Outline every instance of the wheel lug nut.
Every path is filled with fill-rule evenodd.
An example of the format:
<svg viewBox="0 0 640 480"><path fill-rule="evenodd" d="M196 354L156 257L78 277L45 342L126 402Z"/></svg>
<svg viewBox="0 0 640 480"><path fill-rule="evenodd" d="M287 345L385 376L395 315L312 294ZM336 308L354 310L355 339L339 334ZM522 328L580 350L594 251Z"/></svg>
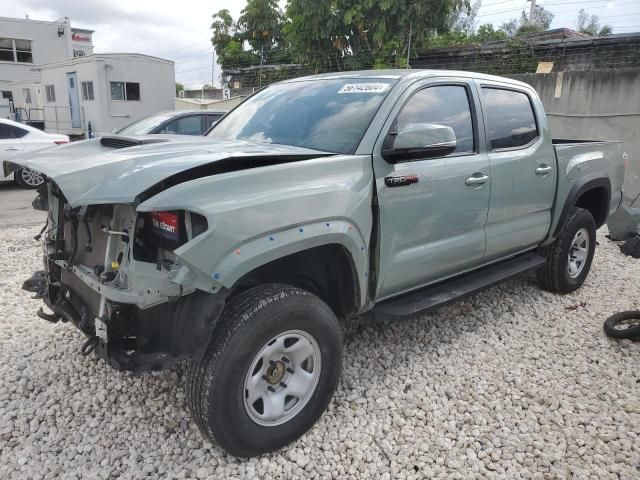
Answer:
<svg viewBox="0 0 640 480"><path fill-rule="evenodd" d="M287 384L284 382L280 382L280 386L284 388L287 388Z"/></svg>
<svg viewBox="0 0 640 480"><path fill-rule="evenodd" d="M294 372L294 371L291 367L287 367L286 371L289 373L293 374Z"/></svg>

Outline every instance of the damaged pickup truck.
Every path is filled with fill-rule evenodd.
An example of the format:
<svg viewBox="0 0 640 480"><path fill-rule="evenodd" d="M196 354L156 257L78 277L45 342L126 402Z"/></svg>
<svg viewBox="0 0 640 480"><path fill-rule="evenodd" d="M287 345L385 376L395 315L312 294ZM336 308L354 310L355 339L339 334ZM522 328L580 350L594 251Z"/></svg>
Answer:
<svg viewBox="0 0 640 480"><path fill-rule="evenodd" d="M59 148L49 154L5 164L6 172L23 166L43 173L49 178L33 205L48 212L48 221L41 233L45 268L28 283L50 310L38 312L46 320L71 322L87 336L84 352L94 351L114 368L139 372L167 368L181 359L188 359L187 393L190 412L203 433L236 456L250 456L280 448L304 434L322 414L336 388L342 360L342 336L338 319L364 315L374 320L391 321L415 316L520 274L535 271L540 287L563 294L581 287L589 271L596 244L595 232L619 206L624 175L623 146L618 142L552 140L541 102L531 86L508 79L466 72L391 70L322 75L286 81L264 88L224 117L205 138L109 136Z"/></svg>

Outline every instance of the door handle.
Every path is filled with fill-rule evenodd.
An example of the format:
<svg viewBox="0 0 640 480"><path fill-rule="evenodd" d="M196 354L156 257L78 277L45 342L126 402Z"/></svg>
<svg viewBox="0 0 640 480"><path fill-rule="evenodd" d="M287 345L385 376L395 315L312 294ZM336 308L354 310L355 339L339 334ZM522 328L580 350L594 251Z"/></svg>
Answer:
<svg viewBox="0 0 640 480"><path fill-rule="evenodd" d="M15 147L10 147L5 150L6 151L19 151L20 149L21 148Z"/></svg>
<svg viewBox="0 0 640 480"><path fill-rule="evenodd" d="M484 175L476 176L472 176L470 177L465 180L465 184L469 186L476 186L484 184L488 182L490 176L482 174Z"/></svg>
<svg viewBox="0 0 640 480"><path fill-rule="evenodd" d="M545 175L552 171L552 167L547 165L543 165L535 169L536 176L537 175Z"/></svg>

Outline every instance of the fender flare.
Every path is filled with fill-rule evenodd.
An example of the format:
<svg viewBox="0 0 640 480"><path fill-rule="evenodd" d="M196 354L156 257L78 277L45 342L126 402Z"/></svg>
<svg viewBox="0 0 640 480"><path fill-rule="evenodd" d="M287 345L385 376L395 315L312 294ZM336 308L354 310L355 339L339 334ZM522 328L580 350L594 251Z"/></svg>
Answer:
<svg viewBox="0 0 640 480"><path fill-rule="evenodd" d="M347 219L327 219L265 234L255 238L249 239L226 254L216 266L212 276L215 282L227 289L233 289L237 282L250 272L268 263L312 248L330 245L338 245L343 247L350 258L356 276L357 286L356 291L360 292L360 305L366 303L365 297L367 290L369 259L368 247L365 238L355 224Z"/></svg>
<svg viewBox="0 0 640 480"><path fill-rule="evenodd" d="M566 223L571 211L575 206L582 195L588 191L597 188L604 188L606 191L606 214L603 224L606 223L606 217L608 214L611 201L611 182L605 172L594 172L578 179L572 187L568 195L553 234L552 239L557 238Z"/></svg>

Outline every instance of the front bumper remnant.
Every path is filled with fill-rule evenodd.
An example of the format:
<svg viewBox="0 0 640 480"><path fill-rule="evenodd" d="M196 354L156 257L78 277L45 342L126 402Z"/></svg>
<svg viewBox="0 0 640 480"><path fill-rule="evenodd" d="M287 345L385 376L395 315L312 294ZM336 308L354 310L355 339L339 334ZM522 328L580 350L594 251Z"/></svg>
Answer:
<svg viewBox="0 0 640 480"><path fill-rule="evenodd" d="M159 370L169 368L182 358L200 359L204 354L224 306L226 292L219 292L215 294L197 291L173 301L142 309L134 305L119 303L107 300L103 317L98 317L78 293L68 286L57 282L51 282L46 272L37 272L23 284L23 289L41 295L51 314L40 311L37 315L50 322L70 321L85 334L97 354L115 369L136 372Z"/></svg>

